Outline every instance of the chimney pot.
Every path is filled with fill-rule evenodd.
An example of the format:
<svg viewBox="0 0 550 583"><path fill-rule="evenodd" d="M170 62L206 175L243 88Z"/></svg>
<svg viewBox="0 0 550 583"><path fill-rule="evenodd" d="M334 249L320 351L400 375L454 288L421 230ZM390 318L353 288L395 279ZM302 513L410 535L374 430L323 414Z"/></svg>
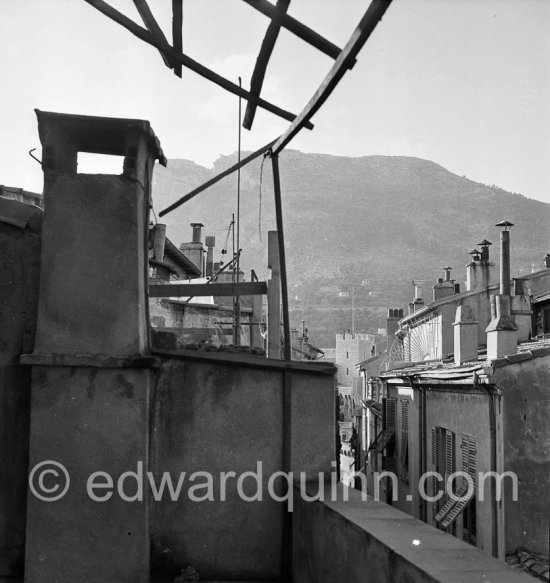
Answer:
<svg viewBox="0 0 550 583"><path fill-rule="evenodd" d="M546 268L550 268L550 254L548 253L547 253L544 258L544 264Z"/></svg>
<svg viewBox="0 0 550 583"><path fill-rule="evenodd" d="M202 228L205 226L201 223L191 223L190 226L191 226L193 230L192 235L192 242L201 242L202 234Z"/></svg>

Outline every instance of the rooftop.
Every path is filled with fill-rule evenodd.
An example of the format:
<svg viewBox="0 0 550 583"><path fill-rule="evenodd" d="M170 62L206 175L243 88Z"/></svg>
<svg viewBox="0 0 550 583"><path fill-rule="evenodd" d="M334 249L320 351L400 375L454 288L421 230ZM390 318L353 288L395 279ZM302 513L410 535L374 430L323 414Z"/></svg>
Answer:
<svg viewBox="0 0 550 583"><path fill-rule="evenodd" d="M435 378L443 380L457 380L471 376L473 372L479 371L490 374L495 369L544 356L550 355L550 337L545 337L518 344L517 353L494 359L488 359L483 348L479 352L478 359L457 365L451 360L418 362L407 364L403 367L384 372L380 376L386 378L397 378L414 376L428 378Z"/></svg>

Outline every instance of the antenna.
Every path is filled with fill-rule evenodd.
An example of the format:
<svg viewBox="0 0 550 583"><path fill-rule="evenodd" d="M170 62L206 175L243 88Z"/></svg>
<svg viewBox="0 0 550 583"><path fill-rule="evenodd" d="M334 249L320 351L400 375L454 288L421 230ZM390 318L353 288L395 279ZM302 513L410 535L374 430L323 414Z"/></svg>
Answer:
<svg viewBox="0 0 550 583"><path fill-rule="evenodd" d="M237 154L238 158L237 181L237 211L236 234L236 249L237 253L236 260L236 276L233 280L239 283L240 269L240 192L241 178L240 174L241 148L241 129L242 107L242 98L239 93L238 108L238 143ZM233 298L234 304L233 345L240 345L240 327L241 321L240 298L238 294L234 294ZM242 82L240 75L238 78L239 88L241 88Z"/></svg>

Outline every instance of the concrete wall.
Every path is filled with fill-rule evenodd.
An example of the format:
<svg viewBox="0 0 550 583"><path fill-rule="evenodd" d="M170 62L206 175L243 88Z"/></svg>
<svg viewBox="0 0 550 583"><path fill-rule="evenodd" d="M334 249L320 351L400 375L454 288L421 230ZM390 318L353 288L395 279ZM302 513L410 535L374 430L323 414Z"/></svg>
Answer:
<svg viewBox="0 0 550 583"><path fill-rule="evenodd" d="M473 547L406 514L381 502L371 500L363 501L359 492L349 490L349 502L342 501L343 493L340 487L338 501L303 502L296 491L296 506L293 516L293 568L294 583L344 582L383 583L436 583L483 583L491 581L502 583L528 583L533 580L529 575L513 570L505 564L480 552Z"/></svg>
<svg viewBox="0 0 550 583"><path fill-rule="evenodd" d="M43 501L29 494L25 578L28 583L48 580L62 583L76 581L102 582L107 581L149 581L149 542L146 489L143 501L126 501L117 494L116 484L123 472L136 470L139 461L148 469L150 371L137 369L35 366L33 370L32 414L30 445L30 467L49 459L61 463L70 475L70 486L65 496L56 501ZM97 471L107 472L114 480L114 494L104 502L92 500L87 491L87 479ZM125 490L131 495L136 491L135 482L129 480ZM99 489L95 492L101 496L108 491Z"/></svg>
<svg viewBox="0 0 550 583"><path fill-rule="evenodd" d="M502 399L504 435L504 470L515 472L518 477L518 501L512 501L512 491L510 487L505 488L505 534L506 552L513 552L519 547L523 546L534 552L548 554L550 541L548 527L550 512L548 501L550 482L550 355L495 369L495 381L497 386L502 389L503 395Z"/></svg>
<svg viewBox="0 0 550 583"><path fill-rule="evenodd" d="M202 578L230 580L269 580L279 577L284 504L271 500L267 493L268 478L272 473L283 469L283 450L291 445L290 469L296 473L306 471L316 478L319 471L330 473L335 456L334 429L334 366L325 364L278 363L257 357L238 355L219 355L218 360L204 357L201 362L192 352L180 360L164 360L161 368L156 397L156 406L152 445L152 465L158 480L164 471L176 477L184 470L189 476L196 472L209 472L213 477L213 500L194 501L186 494L191 482L184 486L184 493L176 503L166 498L152 506L153 565L155 570L170 577L189 564L197 568ZM262 462L262 483L263 501L243 501L238 497L236 477L227 481L227 500L220 502L220 473L232 471L239 475L246 471L256 472L258 461ZM291 396L290 410L291 420L290 432L284 440L283 398L285 381ZM249 477L244 483L248 495L253 496L257 489L255 481ZM196 482L205 484L209 478L202 477Z"/></svg>
<svg viewBox="0 0 550 583"><path fill-rule="evenodd" d="M29 370L19 364L20 353L31 351L33 346L38 297L42 212L36 209L23 229L0 222L0 431L0 577L20 575L23 568L26 507L26 486L28 470L28 437L31 383ZM20 203L20 208L28 206Z"/></svg>

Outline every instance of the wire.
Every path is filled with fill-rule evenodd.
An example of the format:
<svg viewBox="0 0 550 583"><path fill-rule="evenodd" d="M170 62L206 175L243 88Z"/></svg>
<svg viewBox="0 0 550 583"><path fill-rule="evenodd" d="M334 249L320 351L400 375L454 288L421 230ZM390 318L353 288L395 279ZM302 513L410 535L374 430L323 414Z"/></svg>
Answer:
<svg viewBox="0 0 550 583"><path fill-rule="evenodd" d="M267 155L264 155L262 161L260 170L259 191L259 208L258 225L259 239L262 243L262 230L261 226L262 216L262 191L263 173L263 169L264 165Z"/></svg>

